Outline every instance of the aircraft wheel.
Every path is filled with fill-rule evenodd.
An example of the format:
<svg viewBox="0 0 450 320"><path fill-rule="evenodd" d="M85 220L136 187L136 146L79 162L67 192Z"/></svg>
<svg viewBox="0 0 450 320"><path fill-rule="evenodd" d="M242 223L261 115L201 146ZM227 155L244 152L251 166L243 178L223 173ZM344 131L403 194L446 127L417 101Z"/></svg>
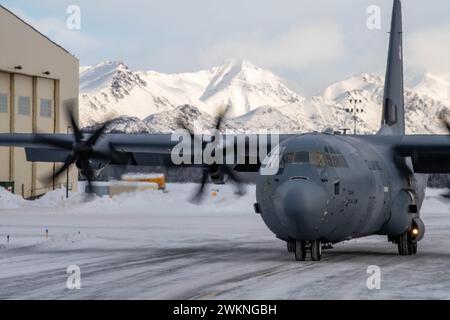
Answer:
<svg viewBox="0 0 450 320"><path fill-rule="evenodd" d="M408 251L410 255L415 255L417 252L417 241L413 241L411 234L411 232L407 232L408 244Z"/></svg>
<svg viewBox="0 0 450 320"><path fill-rule="evenodd" d="M410 251L410 242L408 238L408 232L406 232L399 236L397 241L398 243L398 251L401 256L406 256L411 254Z"/></svg>
<svg viewBox="0 0 450 320"><path fill-rule="evenodd" d="M417 253L417 242L413 242L411 241L409 245L409 253L412 255L416 255Z"/></svg>
<svg viewBox="0 0 450 320"><path fill-rule="evenodd" d="M315 241L311 241L311 260L314 261L319 261L321 260L322 252L322 245L320 240L313 240Z"/></svg>
<svg viewBox="0 0 450 320"><path fill-rule="evenodd" d="M293 244L295 244L295 260L298 261L305 261L306 257L306 246L304 241L297 241Z"/></svg>
<svg viewBox="0 0 450 320"><path fill-rule="evenodd" d="M295 253L295 250L296 246L295 241L287 241L287 249L289 253Z"/></svg>

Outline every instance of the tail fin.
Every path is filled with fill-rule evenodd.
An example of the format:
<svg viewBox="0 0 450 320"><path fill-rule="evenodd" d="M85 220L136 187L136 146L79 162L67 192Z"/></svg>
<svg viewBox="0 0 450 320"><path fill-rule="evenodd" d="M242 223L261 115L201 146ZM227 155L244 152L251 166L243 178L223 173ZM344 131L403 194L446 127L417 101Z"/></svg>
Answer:
<svg viewBox="0 0 450 320"><path fill-rule="evenodd" d="M390 37L388 57L384 91L382 119L380 134L393 135L405 135L404 105L403 53L402 32L402 17L401 0L394 0Z"/></svg>

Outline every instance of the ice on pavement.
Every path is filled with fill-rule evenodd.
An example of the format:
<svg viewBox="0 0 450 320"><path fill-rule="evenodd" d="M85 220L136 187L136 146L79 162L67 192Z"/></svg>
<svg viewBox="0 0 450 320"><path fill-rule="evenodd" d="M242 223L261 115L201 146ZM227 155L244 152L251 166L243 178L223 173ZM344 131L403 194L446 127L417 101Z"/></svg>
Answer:
<svg viewBox="0 0 450 320"><path fill-rule="evenodd" d="M298 263L286 251L285 244L274 237L264 224L260 216L253 213L252 205L255 201L255 186L249 186L245 197L237 198L231 185L211 186L203 204L199 206L190 203L189 199L199 186L194 184L168 184L168 193L154 190L97 198L85 203L82 194L70 193L69 199L65 199L65 190L56 190L35 201L27 201L0 189L0 298L67 299L142 298L146 299L171 298L196 299L284 299L335 298L342 299L431 298L450 299L450 206L440 196L442 190L428 190L422 213L427 229L426 237L419 245L419 254L413 257L399 257L395 245L388 243L385 237L374 236L338 244L333 250L325 251L323 261ZM379 265L382 272L382 289L373 291L366 289L367 269L368 265ZM82 275L82 290L69 290L65 287L67 278L66 268L74 264L80 266ZM5 241L8 234L11 242ZM213 198L212 190L218 194Z"/></svg>

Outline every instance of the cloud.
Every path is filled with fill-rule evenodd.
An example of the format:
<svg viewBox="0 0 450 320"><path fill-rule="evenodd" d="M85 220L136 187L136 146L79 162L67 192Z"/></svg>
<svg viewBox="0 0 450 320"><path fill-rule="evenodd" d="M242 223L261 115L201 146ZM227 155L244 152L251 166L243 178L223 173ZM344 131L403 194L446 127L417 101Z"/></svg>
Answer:
<svg viewBox="0 0 450 320"><path fill-rule="evenodd" d="M207 64L217 64L228 58L248 59L260 65L270 68L287 68L296 70L300 70L319 66L324 63L332 63L344 55L345 49L343 32L339 25L331 21L321 21L305 24L297 24L293 25L287 30L271 37L262 37L255 35L247 35L237 38L224 40L214 44L202 53L200 59Z"/></svg>
<svg viewBox="0 0 450 320"><path fill-rule="evenodd" d="M101 48L104 45L100 41L82 32L82 30L69 30L66 25L65 21L54 17L32 18L27 15L23 10L14 8L11 11L45 35L74 54L79 55Z"/></svg>
<svg viewBox="0 0 450 320"><path fill-rule="evenodd" d="M424 70L436 73L447 73L450 69L450 23L439 27L435 27L426 29L413 33L406 39L407 43L406 49L407 49L408 64L410 64L416 69Z"/></svg>

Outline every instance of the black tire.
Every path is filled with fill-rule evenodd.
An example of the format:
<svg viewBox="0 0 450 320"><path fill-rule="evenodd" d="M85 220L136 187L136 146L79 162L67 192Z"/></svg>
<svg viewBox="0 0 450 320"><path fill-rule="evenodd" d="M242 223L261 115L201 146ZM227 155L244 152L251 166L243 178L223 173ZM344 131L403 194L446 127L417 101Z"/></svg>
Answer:
<svg viewBox="0 0 450 320"><path fill-rule="evenodd" d="M315 241L311 241L311 260L314 261L320 261L322 256L322 245L320 240L313 240Z"/></svg>
<svg viewBox="0 0 450 320"><path fill-rule="evenodd" d="M287 241L287 251L290 253L295 253L295 241Z"/></svg>
<svg viewBox="0 0 450 320"><path fill-rule="evenodd" d="M306 246L304 241L296 241L295 244L295 260L298 261L305 261L306 257Z"/></svg>
<svg viewBox="0 0 450 320"><path fill-rule="evenodd" d="M408 255L408 249L407 234L405 233L401 235L397 238L398 250L400 256L404 256Z"/></svg>
<svg viewBox="0 0 450 320"><path fill-rule="evenodd" d="M409 231L407 231L398 237L397 241L399 254L402 256L415 255L417 252L417 242L413 240Z"/></svg>
<svg viewBox="0 0 450 320"><path fill-rule="evenodd" d="M413 241L412 237L410 232L408 232L408 251L410 255L415 255L417 252L417 241Z"/></svg>
<svg viewBox="0 0 450 320"><path fill-rule="evenodd" d="M409 245L409 251L410 255L416 255L417 253L417 242L413 242L411 241Z"/></svg>

